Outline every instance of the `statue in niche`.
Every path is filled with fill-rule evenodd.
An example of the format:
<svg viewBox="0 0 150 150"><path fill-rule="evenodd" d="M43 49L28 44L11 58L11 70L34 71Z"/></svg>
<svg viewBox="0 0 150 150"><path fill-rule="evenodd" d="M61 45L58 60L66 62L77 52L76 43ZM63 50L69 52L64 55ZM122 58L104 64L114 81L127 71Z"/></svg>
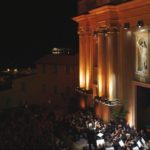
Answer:
<svg viewBox="0 0 150 150"><path fill-rule="evenodd" d="M137 69L138 73L142 74L140 75L144 75L148 74L148 32L139 32L138 34L137 32L136 41L137 55L136 59L137 59L136 61L137 65Z"/></svg>

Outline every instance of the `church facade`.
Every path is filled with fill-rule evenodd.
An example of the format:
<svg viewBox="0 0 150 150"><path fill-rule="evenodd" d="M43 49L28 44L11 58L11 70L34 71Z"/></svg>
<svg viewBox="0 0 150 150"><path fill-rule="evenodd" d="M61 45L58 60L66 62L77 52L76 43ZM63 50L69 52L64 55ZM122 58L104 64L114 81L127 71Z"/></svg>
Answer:
<svg viewBox="0 0 150 150"><path fill-rule="evenodd" d="M150 43L150 2L146 0L136 0L128 1L116 4L108 3L101 5L100 1L91 1L81 0L78 2L79 6L79 14L72 19L78 24L79 46L79 85L78 89L85 92L92 91L91 94L87 94L85 99L80 101L81 107L87 108L94 104L94 109L97 116L103 118L104 121L108 121L112 116L112 109L122 106L128 111L126 119L130 125L134 125L140 128L150 124L150 121L147 117L145 120L143 116L150 116Z"/></svg>

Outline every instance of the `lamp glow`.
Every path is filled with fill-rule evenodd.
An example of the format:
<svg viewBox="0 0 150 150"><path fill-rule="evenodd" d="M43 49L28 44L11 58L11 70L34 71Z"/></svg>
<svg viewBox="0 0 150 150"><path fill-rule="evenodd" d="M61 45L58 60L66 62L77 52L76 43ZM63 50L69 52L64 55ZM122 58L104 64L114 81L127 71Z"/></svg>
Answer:
<svg viewBox="0 0 150 150"><path fill-rule="evenodd" d="M89 90L89 71L87 71L86 74L86 90Z"/></svg>
<svg viewBox="0 0 150 150"><path fill-rule="evenodd" d="M109 81L109 99L111 100L116 99L116 78L114 74L112 74L111 76L110 74Z"/></svg>
<svg viewBox="0 0 150 150"><path fill-rule="evenodd" d="M81 109L85 109L86 105L84 99L80 99L80 105Z"/></svg>
<svg viewBox="0 0 150 150"><path fill-rule="evenodd" d="M80 81L79 85L80 83L80 88L84 88L85 82L84 78L83 77L83 73L81 69L80 72Z"/></svg>
<svg viewBox="0 0 150 150"><path fill-rule="evenodd" d="M129 110L129 112L127 116L127 121L130 126L135 126L134 119L134 117L133 117L135 114L135 112L134 112L132 107L130 105Z"/></svg>
<svg viewBox="0 0 150 150"><path fill-rule="evenodd" d="M113 83L111 76L109 79L109 99L112 99L113 97L113 85L112 81Z"/></svg>
<svg viewBox="0 0 150 150"><path fill-rule="evenodd" d="M102 76L100 74L98 77L98 85L99 95L100 97L103 96L102 85Z"/></svg>

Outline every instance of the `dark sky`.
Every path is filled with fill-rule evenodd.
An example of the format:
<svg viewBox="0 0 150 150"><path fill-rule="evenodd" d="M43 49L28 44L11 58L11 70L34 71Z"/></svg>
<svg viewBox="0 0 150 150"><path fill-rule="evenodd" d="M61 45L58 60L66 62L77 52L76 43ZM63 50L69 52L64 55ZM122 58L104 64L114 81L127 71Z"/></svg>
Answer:
<svg viewBox="0 0 150 150"><path fill-rule="evenodd" d="M0 66L9 65L20 65L29 64L33 62L38 58L42 56L48 52L48 48L57 47L69 47L75 50L79 49L78 48L78 40L76 32L77 25L72 19L72 17L77 16L77 0L50 0L49 4L36 1L35 3L26 3L26 1L19 3L20 2L15 3L14 1L10 3L6 3L1 5L0 18L1 25L0 30L0 38L1 36L0 49L1 53L0 58Z"/></svg>

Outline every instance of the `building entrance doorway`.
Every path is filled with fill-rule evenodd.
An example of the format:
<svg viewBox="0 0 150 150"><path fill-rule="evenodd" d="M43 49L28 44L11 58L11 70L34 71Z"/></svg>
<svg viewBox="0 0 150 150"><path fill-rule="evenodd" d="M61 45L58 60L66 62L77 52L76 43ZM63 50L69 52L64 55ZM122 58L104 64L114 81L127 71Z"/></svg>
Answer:
<svg viewBox="0 0 150 150"><path fill-rule="evenodd" d="M140 87L142 86L137 86L137 128L139 129L144 128L148 128L146 127L150 126L150 88Z"/></svg>

